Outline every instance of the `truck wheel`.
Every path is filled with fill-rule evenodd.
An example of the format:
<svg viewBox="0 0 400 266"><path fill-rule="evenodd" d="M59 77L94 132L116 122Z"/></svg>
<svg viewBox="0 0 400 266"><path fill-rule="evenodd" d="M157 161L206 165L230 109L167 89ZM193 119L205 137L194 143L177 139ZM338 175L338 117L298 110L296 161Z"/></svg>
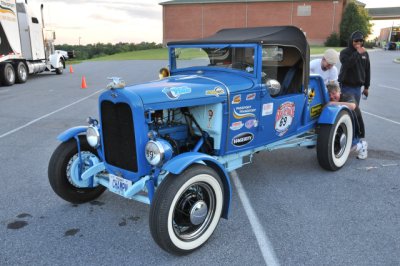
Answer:
<svg viewBox="0 0 400 266"><path fill-rule="evenodd" d="M221 215L223 203L223 189L221 181L217 173L212 169L203 165L195 165L190 167L179 175L170 174L166 178L160 185L156 192L151 205L149 220L150 230L153 238L158 245L166 251L178 255L183 255L189 253L203 245L209 238L214 231L219 221Z"/></svg>
<svg viewBox="0 0 400 266"><path fill-rule="evenodd" d="M0 66L0 72L2 83L2 84L6 86L10 86L14 84L15 82L16 77L15 74L15 70L13 66L9 63L5 63Z"/></svg>
<svg viewBox="0 0 400 266"><path fill-rule="evenodd" d="M55 193L63 199L72 203L83 203L91 201L99 197L104 192L105 187L92 184L93 180L91 177L89 180L80 180L79 174L80 162L78 154L77 141L73 138L65 142L61 143L54 152L49 162L48 171L48 176L50 184ZM79 136L81 148L82 163L83 161L82 172L83 172L91 166L100 161L95 150L88 144L85 136Z"/></svg>
<svg viewBox="0 0 400 266"><path fill-rule="evenodd" d="M59 65L61 65L61 67L57 68L56 69L56 74L62 74L65 67L64 61L61 59L59 61Z"/></svg>
<svg viewBox="0 0 400 266"><path fill-rule="evenodd" d="M341 168L346 162L350 152L352 143L353 135L353 127L352 120L348 112L343 109L338 115L334 124L333 125L321 124L317 140L317 155L318 161L322 168L328 170L335 171Z"/></svg>
<svg viewBox="0 0 400 266"><path fill-rule="evenodd" d="M28 72L27 67L23 62L19 62L16 67L16 83L25 83L27 81L28 77Z"/></svg>

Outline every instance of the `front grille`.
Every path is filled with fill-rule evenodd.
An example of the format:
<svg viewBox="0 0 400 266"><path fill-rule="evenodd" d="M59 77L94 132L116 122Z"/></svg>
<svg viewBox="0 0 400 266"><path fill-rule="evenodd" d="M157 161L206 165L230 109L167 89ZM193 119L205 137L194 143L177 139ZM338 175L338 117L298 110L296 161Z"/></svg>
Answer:
<svg viewBox="0 0 400 266"><path fill-rule="evenodd" d="M102 131L104 147L105 159L107 163L120 168L134 172L137 172L138 168L137 163L136 146L134 128L134 123L130 106L125 103L119 103L115 104L109 101L103 101L101 104Z"/></svg>

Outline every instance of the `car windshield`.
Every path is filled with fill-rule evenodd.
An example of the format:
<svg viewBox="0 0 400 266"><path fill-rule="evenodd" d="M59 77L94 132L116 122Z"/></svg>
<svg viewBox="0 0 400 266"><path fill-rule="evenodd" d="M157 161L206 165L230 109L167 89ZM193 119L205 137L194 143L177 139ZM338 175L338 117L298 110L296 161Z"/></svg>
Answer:
<svg viewBox="0 0 400 266"><path fill-rule="evenodd" d="M172 48L172 56L175 61L176 69L180 69L194 67L205 67L226 68L244 71L248 73L254 73L254 47L231 47L233 46L215 47L211 46L207 47L202 47L196 48Z"/></svg>

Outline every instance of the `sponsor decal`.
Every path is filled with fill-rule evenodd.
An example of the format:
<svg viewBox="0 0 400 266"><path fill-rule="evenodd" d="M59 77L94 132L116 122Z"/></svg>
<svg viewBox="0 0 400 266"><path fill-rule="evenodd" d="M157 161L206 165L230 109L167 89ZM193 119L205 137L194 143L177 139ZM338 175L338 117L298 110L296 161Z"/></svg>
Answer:
<svg viewBox="0 0 400 266"><path fill-rule="evenodd" d="M191 92L191 88L186 86L183 86L179 87L166 87L161 91L166 94L168 98L173 100L178 99L181 95L186 94L192 93Z"/></svg>
<svg viewBox="0 0 400 266"><path fill-rule="evenodd" d="M0 6L0 13L6 14L7 13L11 14L15 16L15 13L13 9L15 8L15 4L11 3L6 3L8 2L1 1Z"/></svg>
<svg viewBox="0 0 400 266"><path fill-rule="evenodd" d="M288 130L293 121L295 113L295 106L294 102L286 102L282 104L281 104L276 113L275 124L275 129L278 136L283 136Z"/></svg>
<svg viewBox="0 0 400 266"><path fill-rule="evenodd" d="M233 114L234 118L237 119L241 119L246 118L255 117L254 111L255 113L256 109L257 108L254 108L250 105L246 105L248 106L243 106L235 107Z"/></svg>
<svg viewBox="0 0 400 266"><path fill-rule="evenodd" d="M244 125L242 121L238 121L233 123L232 124L230 127L231 130L235 131L241 129L243 126Z"/></svg>
<svg viewBox="0 0 400 266"><path fill-rule="evenodd" d="M215 90L206 90L205 94L208 95L213 95L217 97L219 97L219 95L221 95L225 93L224 89L218 86L213 89Z"/></svg>
<svg viewBox="0 0 400 266"><path fill-rule="evenodd" d="M312 88L308 90L308 101L310 104L313 100L315 96L315 90Z"/></svg>
<svg viewBox="0 0 400 266"><path fill-rule="evenodd" d="M313 118L317 117L321 114L322 110L322 104L317 104L319 105L315 105L311 107L310 114L311 118Z"/></svg>
<svg viewBox="0 0 400 266"><path fill-rule="evenodd" d="M248 113L255 112L256 110L256 108L254 108L250 105L246 105L248 106L243 106L235 107L235 111L237 111L239 113Z"/></svg>
<svg viewBox="0 0 400 266"><path fill-rule="evenodd" d="M264 116L271 115L273 112L273 103L265 103L267 104L263 104L262 109L262 116Z"/></svg>
<svg viewBox="0 0 400 266"><path fill-rule="evenodd" d="M239 104L241 101L241 95L237 95L233 97L232 104Z"/></svg>
<svg viewBox="0 0 400 266"><path fill-rule="evenodd" d="M252 94L248 94L246 97L246 101L254 100L256 96L256 93L250 93Z"/></svg>
<svg viewBox="0 0 400 266"><path fill-rule="evenodd" d="M248 129L250 129L254 127L254 128L258 126L258 121L255 119L251 119L245 122L245 127Z"/></svg>
<svg viewBox="0 0 400 266"><path fill-rule="evenodd" d="M252 133L248 132L244 132L237 135L232 139L232 145L237 146L235 147L240 147L248 144L254 139L254 135Z"/></svg>

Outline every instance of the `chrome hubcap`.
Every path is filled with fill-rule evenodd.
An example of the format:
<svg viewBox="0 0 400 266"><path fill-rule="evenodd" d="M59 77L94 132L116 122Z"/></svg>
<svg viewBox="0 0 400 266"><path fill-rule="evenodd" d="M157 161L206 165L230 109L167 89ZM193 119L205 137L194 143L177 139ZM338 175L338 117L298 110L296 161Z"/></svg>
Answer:
<svg viewBox="0 0 400 266"><path fill-rule="evenodd" d="M346 149L347 143L347 129L345 125L340 125L337 130L336 135L334 141L334 153L336 158L340 158L344 153Z"/></svg>
<svg viewBox="0 0 400 266"><path fill-rule="evenodd" d="M22 66L19 70L19 75L24 81L26 79L27 75L26 69L23 67Z"/></svg>
<svg viewBox="0 0 400 266"><path fill-rule="evenodd" d="M10 68L9 70L8 68L7 74L9 81L13 81L15 79L15 75L13 70Z"/></svg>
<svg viewBox="0 0 400 266"><path fill-rule="evenodd" d="M190 222L191 220L192 224L197 225L201 224L205 219L207 215L208 209L207 205L206 204L204 201L200 200L193 206L191 211L190 214Z"/></svg>
<svg viewBox="0 0 400 266"><path fill-rule="evenodd" d="M173 228L176 236L183 241L192 241L200 237L208 228L212 220L212 218L215 212L216 204L216 199L215 194L212 188L209 184L203 182L199 182L191 185L181 194L174 208L173 219Z"/></svg>

